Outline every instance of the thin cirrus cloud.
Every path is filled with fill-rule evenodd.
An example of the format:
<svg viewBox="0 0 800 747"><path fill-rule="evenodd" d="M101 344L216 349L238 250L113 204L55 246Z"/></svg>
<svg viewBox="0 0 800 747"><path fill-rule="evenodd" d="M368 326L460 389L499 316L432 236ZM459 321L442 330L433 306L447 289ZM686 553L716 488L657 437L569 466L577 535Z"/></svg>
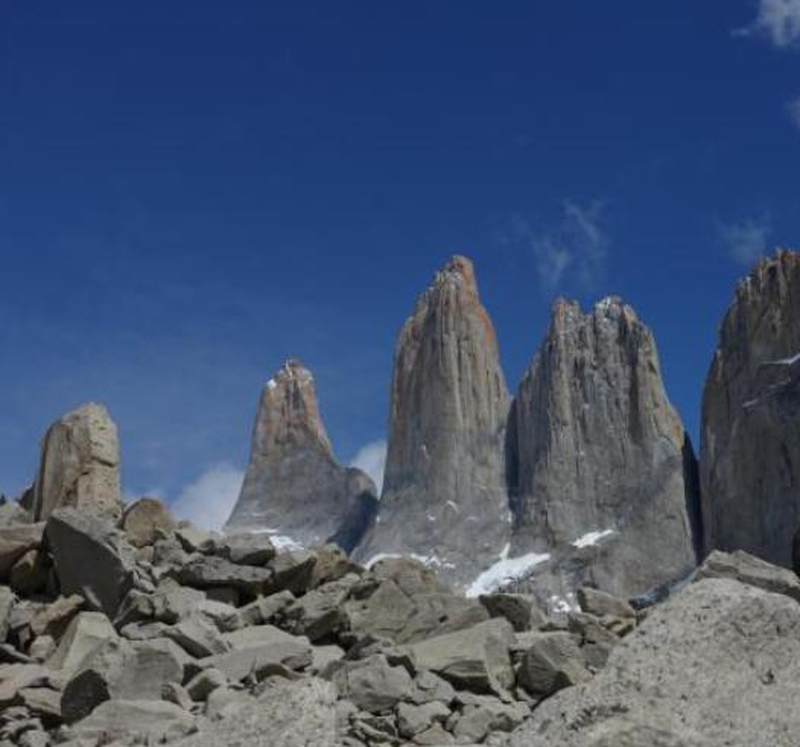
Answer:
<svg viewBox="0 0 800 747"><path fill-rule="evenodd" d="M757 15L754 21L746 27L734 31L735 36L748 36L759 35L765 37L775 46L779 48L786 48L796 45L800 39L800 0L760 0Z"/></svg>
<svg viewBox="0 0 800 747"><path fill-rule="evenodd" d="M726 248L731 259L740 264L747 266L751 265L763 256L767 250L767 244L771 230L771 225L768 217L763 217L759 219L746 219L738 222L726 223L718 222L717 228L720 240Z"/></svg>
<svg viewBox="0 0 800 747"><path fill-rule="evenodd" d="M800 48L800 0L760 0L757 15L754 21L746 27L734 30L734 36L748 37L759 36L768 40L778 49L795 49ZM790 120L795 127L800 129L800 95L786 103L786 109Z"/></svg>
<svg viewBox="0 0 800 747"><path fill-rule="evenodd" d="M178 518L188 520L199 527L208 530L220 530L229 517L238 498L244 478L244 471L226 462L212 465L192 482L184 487L171 507L173 512Z"/></svg>
<svg viewBox="0 0 800 747"><path fill-rule="evenodd" d="M380 495L383 483L387 451L387 442L384 440L379 440L367 444L360 449L350 463L350 467L355 467L360 469L372 478Z"/></svg>
<svg viewBox="0 0 800 747"><path fill-rule="evenodd" d="M512 219L511 238L504 238L504 243L519 244L531 252L542 290L550 296L565 286L575 287L585 291L594 291L602 279L608 257L609 238L602 225L605 204L599 200L583 205L571 200L565 200L562 204L559 220L552 226L543 230L533 226L528 220L518 215Z"/></svg>

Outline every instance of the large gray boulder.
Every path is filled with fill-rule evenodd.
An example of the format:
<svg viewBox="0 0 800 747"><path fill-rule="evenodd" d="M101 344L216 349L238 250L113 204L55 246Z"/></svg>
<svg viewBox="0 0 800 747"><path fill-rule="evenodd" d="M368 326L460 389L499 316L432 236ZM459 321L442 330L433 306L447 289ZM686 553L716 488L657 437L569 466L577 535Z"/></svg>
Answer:
<svg viewBox="0 0 800 747"><path fill-rule="evenodd" d="M160 699L163 687L169 683L182 683L186 656L171 640L146 641L131 643L123 639L110 639L87 656L73 673L63 690L61 701L61 708L64 719L71 723L87 716L102 702L113 699L136 700Z"/></svg>
<svg viewBox="0 0 800 747"><path fill-rule="evenodd" d="M299 361L288 360L262 391L252 438L250 461L239 498L226 525L226 531L265 531L279 544L320 545L333 539L349 552L360 539L373 517L377 503L376 489L370 478L358 469L341 467L336 461L319 410L313 376Z"/></svg>
<svg viewBox="0 0 800 747"><path fill-rule="evenodd" d="M557 631L535 634L527 638L528 648L521 661L517 676L517 682L532 695L541 698L549 695L561 689L588 680L591 676L585 665L583 656L574 637L569 633Z"/></svg>
<svg viewBox="0 0 800 747"><path fill-rule="evenodd" d="M112 619L121 602L133 585L133 548L126 543L112 524L101 518L74 508L60 508L50 514L46 528L47 542L52 555L57 576L64 595L81 594L92 607L103 611Z"/></svg>
<svg viewBox="0 0 800 747"><path fill-rule="evenodd" d="M192 715L177 705L166 701L155 699L149 700L111 700L101 703L89 716L72 727L68 733L76 745L99 744L130 744L134 743L159 744L177 739L193 732L196 728L196 720Z"/></svg>
<svg viewBox="0 0 800 747"><path fill-rule="evenodd" d="M650 613L646 621L614 649L605 668L590 681L562 691L539 706L531 719L514 734L509 747L618 747L651 747L655 745L670 747L771 747L795 744L800 730L800 714L796 707L800 693L800 606L794 600L728 579L706 579L690 585Z"/></svg>
<svg viewBox="0 0 800 747"><path fill-rule="evenodd" d="M717 551L711 552L704 562L697 570L694 577L696 581L706 578L728 578L778 594L782 594L800 602L800 580L794 572L784 568L775 566L743 551L739 550L732 553Z"/></svg>
<svg viewBox="0 0 800 747"><path fill-rule="evenodd" d="M233 717L207 724L195 735L175 743L175 747L259 747L266 745L279 745L283 747L335 747L337 743L335 702L337 696L335 687L330 683L314 678L308 678L300 681L273 680L263 691L256 700L237 710Z"/></svg>
<svg viewBox="0 0 800 747"><path fill-rule="evenodd" d="M172 573L181 584L199 589L210 589L222 587L229 587L254 597L265 592L273 576L273 571L267 568L237 564L218 556L209 555L193 557L184 564L176 568Z"/></svg>
<svg viewBox="0 0 800 747"><path fill-rule="evenodd" d="M454 256L436 276L432 284L417 302L411 317L405 322L396 345L391 393L389 438L384 484L376 522L356 555L364 561L389 553L418 556L435 567L444 577L463 587L491 564L510 536L510 517L505 481L503 447L509 398L499 360L497 341L491 319L480 301L472 263L466 257Z"/></svg>
<svg viewBox="0 0 800 747"><path fill-rule="evenodd" d="M418 666L428 669L444 678L457 687L481 693L504 694L515 682L509 651L515 642L512 625L504 618L493 618L470 628L436 637L413 644L408 647Z"/></svg>
<svg viewBox="0 0 800 747"><path fill-rule="evenodd" d="M566 586L573 589L584 581L625 597L685 576L695 566L699 510L694 455L680 418L666 396L653 334L638 318L631 307L611 296L584 315L577 303L561 299L555 302L548 334L521 383L509 417L508 472L515 518L516 548L543 548L548 552L567 551L558 573L577 571ZM601 537L603 551L588 554ZM589 558L580 557L584 547Z"/></svg>
<svg viewBox="0 0 800 747"><path fill-rule="evenodd" d="M413 689L413 681L407 670L402 666L391 666L384 655L375 654L361 660L342 662L335 670L331 678L341 696L349 700L362 710L372 713L381 713L391 710L400 702L411 697Z"/></svg>
<svg viewBox="0 0 800 747"><path fill-rule="evenodd" d="M62 637L57 648L46 662L48 667L55 670L63 670L66 675L70 676L89 657L98 649L110 641L117 641L119 637L116 631L104 614L92 611L80 612L73 617Z"/></svg>
<svg viewBox="0 0 800 747"><path fill-rule="evenodd" d="M718 345L707 377L703 398L701 433L701 468L705 549L743 550L774 563L791 568L792 537L800 522L800 381L800 253L783 251L761 262L739 285L720 328Z"/></svg>
<svg viewBox="0 0 800 747"><path fill-rule="evenodd" d="M89 403L67 414L50 426L42 442L40 464L33 491L32 506L35 520L44 520L58 507L72 507L88 513L112 517L118 517L122 507L119 471L119 447L117 429L105 406L95 403Z"/></svg>

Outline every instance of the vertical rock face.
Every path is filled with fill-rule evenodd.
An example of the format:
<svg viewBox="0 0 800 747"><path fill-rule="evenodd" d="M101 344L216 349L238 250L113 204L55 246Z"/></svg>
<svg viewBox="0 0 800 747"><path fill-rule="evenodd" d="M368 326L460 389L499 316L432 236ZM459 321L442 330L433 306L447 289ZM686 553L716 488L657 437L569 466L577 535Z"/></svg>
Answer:
<svg viewBox="0 0 800 747"><path fill-rule="evenodd" d="M742 549L771 561L790 567L792 536L800 521L800 253L782 251L761 263L739 286L720 328L719 342L704 389L702 420L701 471L706 549Z"/></svg>
<svg viewBox="0 0 800 747"><path fill-rule="evenodd" d="M226 526L227 530L268 531L279 545L282 540L308 546L334 540L349 552L365 532L374 515L377 502L376 489L370 478L358 469L340 467L334 458L330 442L320 416L313 378L310 372L297 361L289 360L265 386L261 395L252 440L250 461L239 499Z"/></svg>
<svg viewBox="0 0 800 747"><path fill-rule="evenodd" d="M121 511L119 467L119 447L116 427L104 405L89 403L68 414L50 426L42 442L40 464L32 494L32 510L36 521L44 520L57 508L72 507L91 514L117 517Z"/></svg>
<svg viewBox="0 0 800 747"><path fill-rule="evenodd" d="M479 299L473 267L468 259L455 255L436 276L430 288L419 298L413 313L403 327L396 347L391 395L390 428L384 485L377 521L358 556L366 560L379 553L399 553L423 556L453 582L465 582L495 560L509 534L510 520L504 477L503 441L509 399L500 365L494 327Z"/></svg>
<svg viewBox="0 0 800 747"><path fill-rule="evenodd" d="M510 417L508 441L508 474L518 542L550 548L592 546L601 536L603 551L592 559L586 580L616 593L631 594L677 578L690 571L695 562L691 513L699 505L691 448L681 422L665 394L655 343L650 331L620 299L612 297L599 302L589 314L583 314L577 303L560 300L555 303L548 335L521 384Z"/></svg>

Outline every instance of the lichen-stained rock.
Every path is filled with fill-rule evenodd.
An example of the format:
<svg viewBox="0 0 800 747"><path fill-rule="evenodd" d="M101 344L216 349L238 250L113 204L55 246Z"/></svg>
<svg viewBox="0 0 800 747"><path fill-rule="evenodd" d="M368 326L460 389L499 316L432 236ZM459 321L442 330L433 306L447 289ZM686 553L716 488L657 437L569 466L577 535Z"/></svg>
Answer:
<svg viewBox="0 0 800 747"><path fill-rule="evenodd" d="M125 508L121 521L121 528L125 531L127 542L138 548L153 544L163 535L169 536L176 527L176 522L165 505L158 499L144 496Z"/></svg>
<svg viewBox="0 0 800 747"><path fill-rule="evenodd" d="M508 747L655 747L718 747L771 747L796 745L800 726L800 712L796 707L800 694L800 606L794 600L728 579L707 579L686 587L662 605L653 609L642 625L621 641L611 653L605 668L590 681L563 690L537 707L532 718L512 735Z"/></svg>
<svg viewBox="0 0 800 747"><path fill-rule="evenodd" d="M731 578L746 584L789 597L800 603L800 580L795 573L784 568L776 566L742 551L736 551L730 554L719 551L712 551L694 575L695 581L707 578Z"/></svg>
<svg viewBox="0 0 800 747"><path fill-rule="evenodd" d="M120 456L117 429L105 406L95 403L88 403L63 417L50 426L42 442L40 464L32 495L34 519L38 521L44 520L57 508L72 507L88 513L118 518L122 507L119 471Z"/></svg>
<svg viewBox="0 0 800 747"><path fill-rule="evenodd" d="M178 705L162 700L109 700L100 704L88 718L82 720L69 730L69 735L78 745L103 743L130 744L133 736L149 744L161 744L192 733L196 727L195 718ZM216 740L212 744L223 744Z"/></svg>
<svg viewBox="0 0 800 747"><path fill-rule="evenodd" d="M11 589L5 586L0 586L0 644L5 644L9 629L9 621L13 607L16 601L16 598Z"/></svg>
<svg viewBox="0 0 800 747"><path fill-rule="evenodd" d="M333 747L339 743L336 730L336 689L332 684L316 678L310 678L299 681L288 681L277 678L266 686L257 699L238 708L234 716L204 725L197 734L175 743L175 747L262 747L266 745L285 747Z"/></svg>
<svg viewBox="0 0 800 747"><path fill-rule="evenodd" d="M252 440L250 460L240 495L226 526L227 532L261 530L275 538L276 544L320 545L334 538L348 553L355 546L371 521L377 504L376 489L370 478L358 469L341 467L336 461L319 410L313 376L299 361L288 360L273 378L268 381L261 394Z"/></svg>
<svg viewBox="0 0 800 747"><path fill-rule="evenodd" d="M13 524L6 526L0 526L0 581L7 581L14 566L18 560L24 556L27 552L40 546L43 537L45 525L42 521L34 524Z"/></svg>
<svg viewBox="0 0 800 747"><path fill-rule="evenodd" d="M696 493L695 462L681 420L666 396L653 334L637 317L633 309L614 296L600 302L585 315L577 303L559 299L554 304L549 332L519 387L509 422L508 472L516 523L516 541L521 545L579 549L604 538L603 552L586 565L584 580L625 597L686 575L696 563L699 498Z"/></svg>
<svg viewBox="0 0 800 747"><path fill-rule="evenodd" d="M800 520L800 325L800 253L781 251L760 263L738 287L720 328L718 345L707 377L703 398L701 433L701 468L705 548L729 551L740 549L774 563L791 568L792 538Z"/></svg>
<svg viewBox="0 0 800 747"><path fill-rule="evenodd" d="M503 446L509 399L498 355L498 347L492 322L480 301L472 263L464 257L454 256L435 277L433 283L417 302L412 316L405 322L396 346L391 394L389 442L384 482L377 520L356 556L366 561L384 552L424 557L447 579L463 586L490 565L509 537L510 519L505 481Z"/></svg>

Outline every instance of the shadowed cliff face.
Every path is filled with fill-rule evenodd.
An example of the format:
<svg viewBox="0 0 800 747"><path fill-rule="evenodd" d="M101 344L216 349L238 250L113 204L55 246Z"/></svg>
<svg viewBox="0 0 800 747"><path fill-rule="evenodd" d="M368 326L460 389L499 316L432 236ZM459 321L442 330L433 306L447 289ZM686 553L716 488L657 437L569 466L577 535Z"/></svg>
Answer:
<svg viewBox="0 0 800 747"><path fill-rule="evenodd" d="M365 560L378 553L410 553L425 557L451 579L459 583L474 577L481 568L491 564L508 540L510 527L503 454L504 431L509 400L498 356L497 343L492 323L480 302L472 264L464 257L454 256L436 276L431 286L419 299L412 314L403 327L396 347L391 395L389 444L383 492L376 524L357 554Z"/></svg>
<svg viewBox="0 0 800 747"><path fill-rule="evenodd" d="M517 545L533 544L553 548L568 547L590 532L607 532L603 552L590 560L587 579L618 593L632 594L688 573L695 561L690 510L699 502L693 477L694 459L680 419L670 404L663 387L655 343L649 329L639 321L633 309L616 298L606 298L584 315L577 303L560 300L554 304L549 332L520 386L512 411L507 442L509 485L515 512Z"/></svg>
<svg viewBox="0 0 800 747"><path fill-rule="evenodd" d="M228 530L264 531L275 537L282 537L303 545L312 545L335 539L345 550L350 551L366 530L377 501L375 486L368 476L356 469L340 467L336 462L319 411L313 377L299 362L289 360L262 390L253 434L250 461L239 499L226 526Z"/></svg>
<svg viewBox="0 0 800 747"><path fill-rule="evenodd" d="M717 349L707 378L703 399L701 446L701 475L706 549L743 549L782 565L791 565L791 537L800 522L800 254L784 250L764 261L737 287L735 297L722 322Z"/></svg>

